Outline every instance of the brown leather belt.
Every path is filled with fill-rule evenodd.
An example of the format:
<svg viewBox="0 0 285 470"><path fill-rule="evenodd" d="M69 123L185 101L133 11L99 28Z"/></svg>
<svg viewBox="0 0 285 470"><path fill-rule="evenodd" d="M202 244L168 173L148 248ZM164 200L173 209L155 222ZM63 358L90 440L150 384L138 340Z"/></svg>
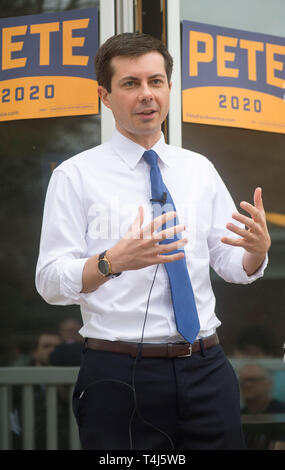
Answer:
<svg viewBox="0 0 285 470"><path fill-rule="evenodd" d="M141 357L165 357L169 358L180 357L188 357L192 355L192 353L200 351L203 349L207 349L219 344L219 340L217 334L215 334L196 341L192 345L188 343L143 343L141 349ZM112 341L90 338L86 339L86 347L92 349L111 352L126 354L136 357L139 350L140 343L116 341Z"/></svg>

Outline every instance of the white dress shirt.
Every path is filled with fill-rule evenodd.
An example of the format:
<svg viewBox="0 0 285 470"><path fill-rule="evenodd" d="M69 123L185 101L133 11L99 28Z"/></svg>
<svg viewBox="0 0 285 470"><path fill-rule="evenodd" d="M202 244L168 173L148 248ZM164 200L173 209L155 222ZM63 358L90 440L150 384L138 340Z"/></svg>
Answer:
<svg viewBox="0 0 285 470"><path fill-rule="evenodd" d="M156 267L152 266L143 269L124 271L120 276L109 280L92 293L82 293L82 271L88 258L111 247L124 235L135 218L140 205L144 207L145 216L144 225L149 223L152 215L150 169L142 157L145 149L122 135L116 130L111 140L65 161L53 171L47 192L44 212L39 256L36 272L36 287L41 296L50 304L63 305L76 304L80 305L83 323L80 333L84 337L129 341L140 341L143 327L148 297ZM159 164L163 179L173 198L180 222L187 226L182 235L188 237L188 244L184 247L186 259L200 321L199 338L214 333L220 322L215 313L215 298L211 287L209 265L227 282L247 284L262 276L267 263L267 256L259 271L248 277L242 266L243 249L226 245L220 241L222 236L235 236L225 228L236 208L233 200L211 162L204 157L191 151L167 145L162 134L160 139L153 148L159 156ZM144 342L174 342L183 340L176 328L167 273L164 265L159 265L150 300L144 334Z"/></svg>

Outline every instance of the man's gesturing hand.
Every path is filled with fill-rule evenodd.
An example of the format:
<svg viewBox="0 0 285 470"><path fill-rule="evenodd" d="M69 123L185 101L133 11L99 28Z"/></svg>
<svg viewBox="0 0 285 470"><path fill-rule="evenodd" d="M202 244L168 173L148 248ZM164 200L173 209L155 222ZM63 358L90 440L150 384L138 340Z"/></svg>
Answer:
<svg viewBox="0 0 285 470"><path fill-rule="evenodd" d="M246 251L243 264L246 271L249 275L254 273L262 263L271 244L270 236L267 228L265 211L262 200L262 192L261 188L256 188L254 194L254 205L244 201L240 203L241 208L248 212L251 217L246 216L239 213L234 213L232 217L246 226L248 230L239 227L231 223L227 224L227 228L234 233L240 236L240 238L232 238L224 237L220 240L226 244L234 246L243 247Z"/></svg>
<svg viewBox="0 0 285 470"><path fill-rule="evenodd" d="M183 252L172 254L168 254L181 248L189 241L185 238L165 244L159 244L160 241L173 238L175 234L179 233L185 230L185 225L181 224L158 231L164 223L165 224L176 216L176 212L170 212L161 215L152 220L149 224L142 228L144 217L143 207L139 207L138 213L133 223L124 237L118 243L108 250L107 254L111 264L113 272L119 272L127 270L134 270L139 269L156 264L161 264L177 260L185 257Z"/></svg>
<svg viewBox="0 0 285 470"><path fill-rule="evenodd" d="M111 264L113 274L123 271L139 269L156 264L161 264L177 260L184 257L184 252L169 254L171 252L181 248L189 241L185 238L164 244L159 244L159 242L165 239L171 239L174 235L185 230L185 226L181 224L158 231L161 227L176 216L176 212L169 212L156 218L149 224L142 228L144 217L143 207L140 207L137 216L124 237L111 248L107 250L107 257ZM94 291L104 283L108 281L108 277L104 278L98 271L98 255L94 255L87 260L84 266L82 277L82 293L89 293Z"/></svg>

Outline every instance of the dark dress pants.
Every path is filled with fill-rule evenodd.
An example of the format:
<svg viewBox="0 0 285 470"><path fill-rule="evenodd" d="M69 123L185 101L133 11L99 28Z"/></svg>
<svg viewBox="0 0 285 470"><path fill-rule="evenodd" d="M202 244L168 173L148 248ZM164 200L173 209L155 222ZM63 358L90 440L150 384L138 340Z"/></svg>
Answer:
<svg viewBox="0 0 285 470"><path fill-rule="evenodd" d="M144 450L225 450L244 449L243 435L240 420L239 386L235 374L220 344L204 351L194 353L191 357L177 358L142 358L136 362L134 388L132 384L135 359L128 355L84 349L80 370L73 397L73 408L78 424L82 448L86 450L125 450L129 449Z"/></svg>

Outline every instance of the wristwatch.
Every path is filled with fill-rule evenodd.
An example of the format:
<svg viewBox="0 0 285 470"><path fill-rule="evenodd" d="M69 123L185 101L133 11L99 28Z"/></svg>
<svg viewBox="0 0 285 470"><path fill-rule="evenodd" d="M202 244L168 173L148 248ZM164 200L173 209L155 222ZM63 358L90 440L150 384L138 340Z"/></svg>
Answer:
<svg viewBox="0 0 285 470"><path fill-rule="evenodd" d="M106 251L108 250L106 250L100 254L98 260L98 269L101 275L105 277L111 277L113 278L118 276L122 273L121 272L117 273L113 273L111 267L111 265L109 261L106 256Z"/></svg>

